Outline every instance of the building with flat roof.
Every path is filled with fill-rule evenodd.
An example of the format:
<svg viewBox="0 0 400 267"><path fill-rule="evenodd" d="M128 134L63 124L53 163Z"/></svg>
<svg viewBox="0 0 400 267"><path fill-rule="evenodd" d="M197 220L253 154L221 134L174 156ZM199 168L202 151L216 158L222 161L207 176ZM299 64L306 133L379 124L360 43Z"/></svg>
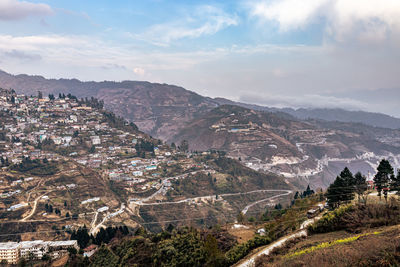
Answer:
<svg viewBox="0 0 400 267"><path fill-rule="evenodd" d="M0 262L5 260L7 263L11 264L15 264L18 262L19 258L19 250L20 246L19 243L15 242L8 242L6 243L0 243Z"/></svg>
<svg viewBox="0 0 400 267"><path fill-rule="evenodd" d="M31 259L41 259L46 253L50 253L53 258L57 258L58 256L63 255L71 248L79 249L78 245L77 240L57 241L51 241L36 240L32 241L12 242L0 243L0 262L5 260L9 264L17 264L20 258Z"/></svg>

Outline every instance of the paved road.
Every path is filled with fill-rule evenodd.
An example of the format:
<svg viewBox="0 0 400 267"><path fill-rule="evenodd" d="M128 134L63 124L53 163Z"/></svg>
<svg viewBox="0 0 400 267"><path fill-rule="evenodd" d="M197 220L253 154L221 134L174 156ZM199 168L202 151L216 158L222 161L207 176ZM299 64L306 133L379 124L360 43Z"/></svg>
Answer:
<svg viewBox="0 0 400 267"><path fill-rule="evenodd" d="M264 199L251 203L245 207L242 211L243 214L246 214L249 209L250 208L258 204L266 201L270 201L270 200L284 196L286 196L292 193L294 193L290 190L270 190L270 192L272 191L276 192L280 191L284 191L286 192L278 195L277 195Z"/></svg>

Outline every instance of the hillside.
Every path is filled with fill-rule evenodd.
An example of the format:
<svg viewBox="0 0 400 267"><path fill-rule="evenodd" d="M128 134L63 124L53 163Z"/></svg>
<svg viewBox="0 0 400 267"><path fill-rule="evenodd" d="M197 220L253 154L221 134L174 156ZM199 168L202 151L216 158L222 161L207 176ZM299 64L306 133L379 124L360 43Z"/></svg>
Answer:
<svg viewBox="0 0 400 267"><path fill-rule="evenodd" d="M184 128L169 140L177 142L188 139L191 150L205 150L210 149L226 151L230 157L239 158L251 168L264 170L284 175L286 177L297 178L306 183L310 182L315 188L319 186L324 187L330 184L338 171L346 165L352 168L357 168L366 173L374 171L373 167L381 157L390 157L395 161L399 159L400 149L398 139L400 131L380 128L375 128L361 124L349 123L327 122L315 120L301 121L289 116L283 116L278 113L263 112L230 105L223 105L193 120Z"/></svg>
<svg viewBox="0 0 400 267"><path fill-rule="evenodd" d="M105 107L116 114L134 122L138 125L141 130L158 138L165 139L182 126L186 122L192 119L198 114L217 106L213 100L202 96L178 86L137 81L132 81L114 82L110 81L98 82L84 82L74 79L46 79L41 76L17 75L13 75L0 71L0 87L14 89L19 93L30 95L36 95L40 90L44 95L51 94L57 95L60 93L71 93L79 98L94 97L105 102Z"/></svg>
<svg viewBox="0 0 400 267"><path fill-rule="evenodd" d="M65 232L77 229L85 224L92 235L104 227L122 224L135 229L140 225L153 231L160 231L169 224L180 225L191 224L204 227L221 222L232 222L241 211L255 213L279 202L288 203L296 187L282 177L272 173L262 174L242 165L239 161L227 158L221 153L216 152L192 153L172 148L160 140L154 139L139 130L136 125L116 116L102 107L102 102L95 99L81 101L72 95L44 98L33 96L17 95L14 91L1 89L0 94L0 199L0 236L6 240L13 239L50 238L46 231L58 231L54 239L66 238Z"/></svg>
<svg viewBox="0 0 400 267"><path fill-rule="evenodd" d="M354 266L398 266L400 263L400 239L398 238L400 234L399 216L399 201L392 197L391 204L381 204L351 205L343 206L336 210L328 212L322 219L313 225L309 226L308 230L309 236L291 240L282 246L274 249L269 255L263 255L257 258L255 262L255 266L311 266Z"/></svg>

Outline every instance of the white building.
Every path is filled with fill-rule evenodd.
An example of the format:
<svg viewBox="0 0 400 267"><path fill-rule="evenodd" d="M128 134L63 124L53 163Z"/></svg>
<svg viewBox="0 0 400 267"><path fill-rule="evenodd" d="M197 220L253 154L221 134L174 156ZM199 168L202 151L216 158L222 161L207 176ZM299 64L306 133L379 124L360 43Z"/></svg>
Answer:
<svg viewBox="0 0 400 267"><path fill-rule="evenodd" d="M13 242L8 242L6 243L0 243L0 262L4 260L6 261L10 264L15 264L18 262L19 256L19 243Z"/></svg>
<svg viewBox="0 0 400 267"><path fill-rule="evenodd" d="M34 259L40 259L48 252L48 248L47 243L41 240L37 240L33 241L24 241L19 243L20 245L20 257L23 257L27 259L33 258Z"/></svg>
<svg viewBox="0 0 400 267"><path fill-rule="evenodd" d="M34 241L23 241L18 243L14 242L0 243L0 262L4 260L11 264L16 264L21 257L28 259L41 259L46 253L50 253L55 258L66 253L69 248L74 248L78 250L79 248L77 240L60 241L48 241L36 240Z"/></svg>

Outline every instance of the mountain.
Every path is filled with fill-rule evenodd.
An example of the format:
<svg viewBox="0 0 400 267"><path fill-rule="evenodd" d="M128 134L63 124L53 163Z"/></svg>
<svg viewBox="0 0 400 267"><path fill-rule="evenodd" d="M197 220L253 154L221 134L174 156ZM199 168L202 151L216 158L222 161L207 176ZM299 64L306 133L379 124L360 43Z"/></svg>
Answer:
<svg viewBox="0 0 400 267"><path fill-rule="evenodd" d="M215 98L214 100L221 105L227 104L230 105L236 105L247 108L262 111L273 112L281 114L287 114L292 116L301 120L314 119L338 122L349 122L360 123L376 127L395 129L400 129L400 119L385 114L361 111L350 111L338 108L333 109L323 108L325 109L319 108L314 109L312 108L302 108L298 109L288 108L278 108L268 107L252 104L237 102L222 98Z"/></svg>
<svg viewBox="0 0 400 267"><path fill-rule="evenodd" d="M289 108L279 109L232 101L224 98L210 98L202 96L178 86L138 81L132 81L114 82L110 81L96 82L82 82L76 79L46 79L42 76L12 75L0 70L0 88L14 88L17 92L35 96L39 90L46 94L70 93L78 97L93 97L104 100L106 108L138 125L140 129L158 138L167 139L193 119L198 117L221 105L236 105L255 110L273 112L277 113L282 117L303 119L319 119L328 121L357 122L372 126L396 129L400 129L400 119L383 114L358 111L348 111L340 109L293 109Z"/></svg>
<svg viewBox="0 0 400 267"><path fill-rule="evenodd" d="M326 187L345 164L367 173L372 172L379 158L388 157L396 161L399 154L400 134L398 130L379 128L370 125L398 128L400 120L383 114L347 111L336 109L331 110L279 109L237 102L221 98L214 99L202 96L178 86L137 81L110 82L84 82L74 79L46 79L40 76L16 75L0 72L0 87L14 89L20 93L37 95L37 91L42 91L44 95L48 94L71 93L79 98L92 97L103 100L106 108L138 125L141 130L155 137L171 142L179 142L185 139L189 140L191 149L200 150L214 149L226 151L231 157L240 158L249 166L255 169L270 171L292 178L296 177L304 180L304 184L313 182L315 186ZM356 122L347 122L352 119Z"/></svg>
<svg viewBox="0 0 400 267"><path fill-rule="evenodd" d="M360 111L351 111L340 109L292 109L287 108L280 110L300 119L319 119L327 121L352 122L357 122L372 126L385 128L396 129L400 129L400 119L385 114Z"/></svg>
<svg viewBox="0 0 400 267"><path fill-rule="evenodd" d="M226 151L228 156L239 159L250 168L281 174L289 178L299 179L314 186L326 187L332 182L336 174L347 165L351 169L363 171L363 173L374 172L374 167L380 158L387 157L395 161L400 160L400 131L373 127L362 124L338 122L328 122L316 120L302 121L288 115L283 116L279 113L259 111L232 105L222 105L199 117L194 119L168 141L173 142L179 142L187 139L191 150L205 150L209 149Z"/></svg>
<svg viewBox="0 0 400 267"><path fill-rule="evenodd" d="M12 75L0 70L0 87L7 89L11 88L16 90L19 93L23 93L27 95L37 95L39 90L45 95L49 94L70 93L80 98L89 97L93 97L105 101L105 107L116 114L134 122L138 125L140 129L158 138L165 139L180 128L184 124L203 112L218 106L216 102L209 98L201 96L195 93L178 86L163 84L135 81L111 82L113 81L95 82L84 82L74 79L46 79L42 76Z"/></svg>

